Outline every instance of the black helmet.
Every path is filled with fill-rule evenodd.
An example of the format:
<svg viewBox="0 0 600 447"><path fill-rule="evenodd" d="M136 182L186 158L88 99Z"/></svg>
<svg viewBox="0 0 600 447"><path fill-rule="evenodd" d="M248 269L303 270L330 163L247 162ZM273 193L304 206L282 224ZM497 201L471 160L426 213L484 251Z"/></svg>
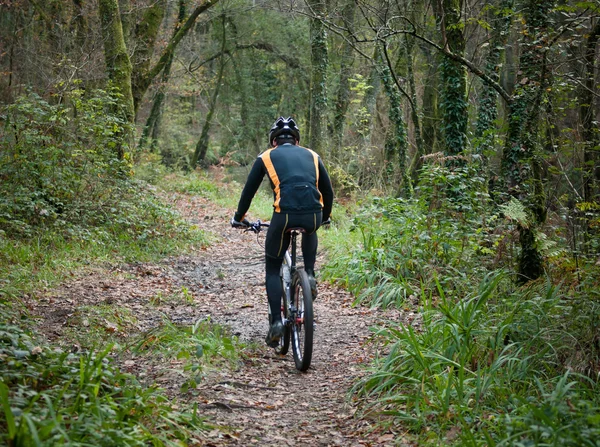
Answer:
<svg viewBox="0 0 600 447"><path fill-rule="evenodd" d="M294 138L298 143L300 140L300 132L294 120L290 117L286 118L280 116L273 125L269 133L269 142L271 146L275 146L274 141L279 137L288 135Z"/></svg>

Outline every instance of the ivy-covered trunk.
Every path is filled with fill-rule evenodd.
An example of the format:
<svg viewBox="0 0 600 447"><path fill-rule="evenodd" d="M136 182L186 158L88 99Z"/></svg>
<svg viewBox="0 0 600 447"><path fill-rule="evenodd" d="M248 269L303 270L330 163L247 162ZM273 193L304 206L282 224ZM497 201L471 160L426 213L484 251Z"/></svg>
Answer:
<svg viewBox="0 0 600 447"><path fill-rule="evenodd" d="M468 116L466 82L467 78L466 69L462 64L448 57L444 57L441 63L442 93L441 106L443 113L443 129L445 145L445 154L450 155L461 154L466 146L466 135ZM463 25L461 21L463 0L443 0L441 10L437 12L442 34L442 45L456 55L463 56L465 51L465 40L463 34Z"/></svg>
<svg viewBox="0 0 600 447"><path fill-rule="evenodd" d="M350 101L350 90L349 79L351 75L352 65L354 58L354 50L348 41L344 40L342 43L339 84L335 106L335 111L333 123L333 133L334 139L331 156L335 158L338 156L338 151L342 148L343 142L343 137L347 112ZM356 5L355 0L348 0L346 3L342 12L342 19L346 27L350 29L353 28Z"/></svg>
<svg viewBox="0 0 600 447"><path fill-rule="evenodd" d="M504 53L508 38L514 4L514 0L500 0L489 12L492 28L488 53L485 64L485 71L494 82L499 82ZM495 122L498 116L497 91L485 82L482 87L481 95L478 102L479 106L476 130L476 136L479 140L475 148L476 153L480 156L481 173L487 175L487 153L494 149Z"/></svg>
<svg viewBox="0 0 600 447"><path fill-rule="evenodd" d="M401 194L407 196L410 190L410 181L407 175L406 165L407 149L407 134L401 104L400 92L392 76L391 70L389 66L389 59L386 53L387 50L384 44L379 44L377 61L379 69L379 73L384 86L385 91L389 101L389 109L388 114L391 125L386 136L385 151L390 173L393 174L396 169L394 169L397 162L399 190ZM395 178L392 174L391 179Z"/></svg>
<svg viewBox="0 0 600 447"><path fill-rule="evenodd" d="M120 18L119 7L116 0L99 0L99 12L102 28L106 66L109 78L122 95L120 101L120 107L126 121L133 124L135 115L131 81L132 66L127 52ZM117 154L120 158L124 158L124 146L120 144L117 148Z"/></svg>
<svg viewBox="0 0 600 447"><path fill-rule="evenodd" d="M327 91L326 87L328 64L327 34L325 26L321 19L326 15L326 2L323 0L308 0L308 4L314 15L310 21L311 59L310 111L309 136L309 146L318 153L321 154L325 146L324 141L325 119L327 111Z"/></svg>
<svg viewBox="0 0 600 447"><path fill-rule="evenodd" d="M529 0L526 4L524 10L525 25L522 33L519 77L516 83L515 90L509 109L509 127L503 155L502 168L508 194L518 199L525 207L528 213L528 222L520 222L519 227L521 251L519 258L519 282L523 283L540 277L544 271L543 261L535 236L538 228L546 219L546 199L542 179L542 171L539 156L539 117L540 105L550 85L550 76L547 68L548 32L548 14L554 6L553 0Z"/></svg>

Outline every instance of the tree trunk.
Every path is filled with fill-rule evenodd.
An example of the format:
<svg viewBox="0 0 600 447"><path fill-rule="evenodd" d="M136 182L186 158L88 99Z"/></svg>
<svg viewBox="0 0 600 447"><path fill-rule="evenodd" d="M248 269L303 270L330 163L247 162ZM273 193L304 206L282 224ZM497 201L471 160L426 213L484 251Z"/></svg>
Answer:
<svg viewBox="0 0 600 447"><path fill-rule="evenodd" d="M491 79L495 82L500 82L500 70L502 66L503 57L508 38L514 0L500 0L498 5L490 13L492 25L492 33L490 41L489 50L486 60L486 72ZM487 153L494 149L494 138L495 124L498 114L498 95L497 91L487 84L484 84L479 103L478 117L476 129L476 136L480 139L475 149L476 153L481 157L481 172L487 176Z"/></svg>
<svg viewBox="0 0 600 447"><path fill-rule="evenodd" d="M445 56L441 64L442 88L442 100L441 105L443 113L443 127L445 146L445 154L450 155L456 155L462 153L466 146L466 135L468 115L467 110L466 81L466 69L462 64ZM439 19L441 32L443 37L442 46L453 53L462 57L465 50L465 42L460 21L461 17L463 0L443 0Z"/></svg>
<svg viewBox="0 0 600 447"><path fill-rule="evenodd" d="M595 123L596 103L595 97L600 91L595 85L596 59L596 48L600 34L600 19L596 19L596 23L588 37L585 46L584 65L584 85L581 91L580 119L582 128L582 135L584 142L584 197L586 201L591 201L596 200L599 193L600 181L600 168L597 154L599 142L598 127Z"/></svg>
<svg viewBox="0 0 600 447"><path fill-rule="evenodd" d="M144 90L144 81L151 62L158 33L165 16L167 3L167 0L156 0L145 10L140 22L136 24L134 34L135 47L132 56L132 64L133 68L132 79L132 85L135 113L137 113L141 100L147 88ZM172 61L172 57L167 62L169 65Z"/></svg>
<svg viewBox="0 0 600 447"><path fill-rule="evenodd" d="M70 27L71 32L75 35L74 43L79 47L83 47L85 41L87 36L88 30L88 25L87 20L84 14L83 8L84 0L73 0L73 6L74 8L72 17Z"/></svg>
<svg viewBox="0 0 600 447"><path fill-rule="evenodd" d="M136 95L137 101L140 101L154 79L165 67L168 62L172 57L177 46L190 30L200 14L216 4L220 0L205 0L198 6L197 6L174 36L170 40L156 64L136 80ZM137 111L138 104L135 109Z"/></svg>
<svg viewBox="0 0 600 447"><path fill-rule="evenodd" d="M217 83L210 103L209 110L205 119L199 140L198 140L191 163L192 169L195 169L198 164L203 162L207 152L209 140L209 132L213 116L215 111L225 64L225 61L221 61L217 79Z"/></svg>
<svg viewBox="0 0 600 447"><path fill-rule="evenodd" d="M343 147L343 138L346 116L350 100L350 90L349 79L351 75L352 65L354 58L354 50L348 41L344 40L342 44L340 74L339 86L335 106L335 111L333 127L334 143L330 153L334 159L338 156L338 151ZM342 18L346 27L353 28L356 5L355 0L348 0L342 12Z"/></svg>
<svg viewBox="0 0 600 447"><path fill-rule="evenodd" d="M363 148L370 148L375 118L374 117L377 105L377 98L379 95L381 88L381 78L379 73L378 64L374 63L371 69L368 81L369 88L365 94L363 101L363 105L366 110L366 117L370 120L365 126L365 132L361 133L362 139L362 144ZM377 48L374 48L373 59L376 60L378 56Z"/></svg>
<svg viewBox="0 0 600 447"><path fill-rule="evenodd" d="M226 17L223 17L223 27L221 51L220 63L216 81L215 89L212 96L208 111L201 133L201 135L197 143L191 163L191 168L195 169L198 163L200 163L204 161L208 147L209 139L209 132L213 117L216 107L225 65L226 65L225 55L226 39Z"/></svg>
<svg viewBox="0 0 600 447"><path fill-rule="evenodd" d="M159 137L163 106L166 95L166 91L170 76L171 67L174 57L172 53L171 56L167 61L163 70L161 80L154 98L150 114L145 125L140 140L139 145L140 149L146 146L148 138L151 137L151 148L154 148ZM182 22L185 18L186 10L186 0L179 0L179 4L177 20L173 35L177 34Z"/></svg>
<svg viewBox="0 0 600 447"><path fill-rule="evenodd" d="M417 91L415 82L413 66L414 62L413 57L414 39L406 33L404 45L407 69L407 78L409 86L409 93L411 100L411 118L413 125L416 150L408 169L408 178L411 178L415 182L417 178L417 172L421 165L421 158L424 154L424 145L421 128L421 125L417 100Z"/></svg>
<svg viewBox="0 0 600 447"><path fill-rule="evenodd" d="M131 0L118 0L119 11L119 15L121 20L121 24L123 31L124 38L127 46L130 42L131 34L132 13Z"/></svg>
<svg viewBox="0 0 600 447"><path fill-rule="evenodd" d="M407 135L401 105L401 96L396 84L392 78L391 69L388 64L389 59L385 54L387 50L384 44L379 45L379 54L377 60L379 67L379 73L383 83L385 91L389 101L389 109L388 113L391 126L386 137L385 149L386 155L386 159L393 172L393 168L397 163L399 191L402 191L403 195L408 196L410 189L410 182L407 175L406 165L407 147ZM393 161L397 158L397 162Z"/></svg>
<svg viewBox="0 0 600 447"><path fill-rule="evenodd" d="M309 133L309 145L313 150L322 155L322 152L325 147L324 141L325 119L327 115L327 92L326 87L328 63L327 36L325 24L321 20L326 15L326 5L325 0L308 0L308 4L311 9L314 16L310 20L311 58L310 112Z"/></svg>
<svg viewBox="0 0 600 447"><path fill-rule="evenodd" d="M426 72L426 78L424 82L422 106L423 114L423 138L424 154L435 152L438 142L439 129L438 106L438 73L436 60L438 56L430 50L432 49L422 47L426 60L426 64L428 68Z"/></svg>
<svg viewBox="0 0 600 447"><path fill-rule="evenodd" d="M507 192L522 202L527 209L531 222L528 226L519 226L521 250L519 258L519 283L539 278L543 273L543 260L535 240L535 231L546 219L545 195L541 175L541 164L536 152L539 145L539 111L543 96L550 84L550 78L547 68L547 44L548 13L553 7L553 0L528 0L524 10L525 28L522 39L519 65L521 76L516 85L513 100L510 105L508 119L509 125L502 163Z"/></svg>
<svg viewBox="0 0 600 447"><path fill-rule="evenodd" d="M109 78L122 95L120 101L120 113L122 113L125 121L133 124L135 116L131 82L131 78L132 68L125 44L117 0L99 0L99 11L102 28L106 65ZM119 145L117 151L119 158L124 158L124 153L123 145Z"/></svg>

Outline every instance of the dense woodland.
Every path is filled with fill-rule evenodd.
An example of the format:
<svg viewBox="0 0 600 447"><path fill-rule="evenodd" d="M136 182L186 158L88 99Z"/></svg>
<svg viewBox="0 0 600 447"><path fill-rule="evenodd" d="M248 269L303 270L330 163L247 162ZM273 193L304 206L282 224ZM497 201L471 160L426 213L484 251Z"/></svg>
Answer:
<svg viewBox="0 0 600 447"><path fill-rule="evenodd" d="M0 0L0 231L2 270L0 295L7 322L21 296L36 289L24 279L32 272L9 267L34 263L19 256L34 245L59 249L74 240L110 244L126 235L128 250L168 237L172 243L200 238L151 192L168 175L194 176L213 165L240 172L267 146L267 132L278 115L293 116L301 128L301 144L320 153L332 176L337 202L333 216L339 236L325 242L329 256L321 276L354 292L357 306L400 307L416 296L424 323L421 332L399 322L377 332L388 348L371 364L371 373L349 392L369 411L384 411L391 423L408 429L422 445L599 445L600 433L600 119L600 1L511 0L349 1L207 0ZM4 412L0 425L14 445L34 432L35 415L19 426L9 403L20 379L14 371L0 382ZM463 427L460 436L442 441L444 433L456 425Z"/></svg>

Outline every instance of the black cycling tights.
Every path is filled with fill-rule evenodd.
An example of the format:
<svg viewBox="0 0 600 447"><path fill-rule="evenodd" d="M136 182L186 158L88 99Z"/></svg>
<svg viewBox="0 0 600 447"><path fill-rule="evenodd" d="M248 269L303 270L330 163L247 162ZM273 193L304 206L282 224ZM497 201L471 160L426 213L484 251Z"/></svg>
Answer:
<svg viewBox="0 0 600 447"><path fill-rule="evenodd" d="M269 304L274 321L280 319L281 313L281 299L283 292L280 276L280 271L284 255L290 243L290 235L286 233L287 229L295 227L305 228L306 233L302 233L302 241L301 246L306 272L310 275L314 275L314 269L318 244L318 237L316 231L321 224L322 214L318 212L309 214L293 215L274 213L270 225L265 243L266 287Z"/></svg>

